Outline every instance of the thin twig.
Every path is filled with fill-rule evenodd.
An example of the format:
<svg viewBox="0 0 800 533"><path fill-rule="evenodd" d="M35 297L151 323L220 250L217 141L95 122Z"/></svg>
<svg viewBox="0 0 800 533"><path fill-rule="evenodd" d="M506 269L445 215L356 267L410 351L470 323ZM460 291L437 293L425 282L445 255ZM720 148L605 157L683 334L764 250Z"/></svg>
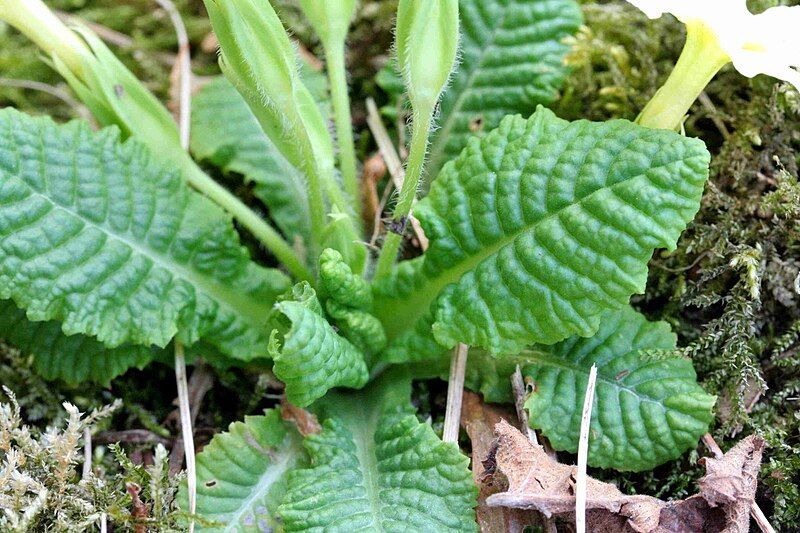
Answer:
<svg viewBox="0 0 800 533"><path fill-rule="evenodd" d="M103 533L107 533L107 517L106 513L102 513L100 516L100 532Z"/></svg>
<svg viewBox="0 0 800 533"><path fill-rule="evenodd" d="M189 411L190 409L192 428L196 425L197 417L201 409L203 400L205 395L213 386L213 375L207 365L198 359L194 364L192 374L188 381ZM185 450L183 438L179 436L171 444L172 448L169 459L170 471L175 472L180 470L183 463ZM166 417L165 423L174 422L181 423L181 417L180 406Z"/></svg>
<svg viewBox="0 0 800 533"><path fill-rule="evenodd" d="M175 340L175 372L179 403L183 445L186 465L189 513L194 515L196 511L197 483L192 413L190 408L185 356L183 345ZM179 12L171 0L155 0L167 12L175 28L179 49L176 58L179 74L179 113L178 120L181 144L184 149L188 151L190 143L191 91L191 81L190 46L187 32ZM189 532L193 533L195 528L194 520L189 520Z"/></svg>
<svg viewBox="0 0 800 533"><path fill-rule="evenodd" d="M8 87L19 88L40 91L59 99L74 110L80 117L94 125L95 123L91 114L87 108L75 99L66 91L56 86L41 82L30 80L7 78L0 78L0 85Z"/></svg>
<svg viewBox="0 0 800 533"><path fill-rule="evenodd" d="M755 501L753 501L750 508L750 512L751 516L763 533L775 533L775 530L763 512ZM706 433L702 438L702 441L715 457L716 459L720 459L723 457L724 453L710 433Z"/></svg>
<svg viewBox="0 0 800 533"><path fill-rule="evenodd" d="M597 369L596 365L592 365L590 372L585 395L581 424L578 452L578 460L576 486L576 533L586 533L586 500L587 478L588 444L597 375Z"/></svg>
<svg viewBox="0 0 800 533"><path fill-rule="evenodd" d="M83 431L84 443L84 460L82 472L82 479L88 479L92 472L92 437L90 428L86 427Z"/></svg>
<svg viewBox="0 0 800 533"><path fill-rule="evenodd" d="M459 432L465 373L469 346L459 343L454 349L449 373L447 403L443 433L443 442L457 442Z"/></svg>
<svg viewBox="0 0 800 533"><path fill-rule="evenodd" d="M538 440L535 431L530 427L529 422L528 414L524 406L526 398L526 389L520 366L517 364L515 371L511 376L511 384L515 402L515 406L519 422L521 427L526 433L531 442L538 445Z"/></svg>
<svg viewBox="0 0 800 533"><path fill-rule="evenodd" d="M395 188L401 190L405 175L401 160L381 119L376 104L372 98L368 98L366 102L368 114L367 119L367 123L375 139L380 152L383 157ZM409 218L410 223L423 251L428 248L429 242L418 220L412 214Z"/></svg>
<svg viewBox="0 0 800 533"><path fill-rule="evenodd" d="M715 125L723 137L724 140L728 140L730 136L730 133L727 127L720 117L717 109L710 98L705 91L702 91L698 97L698 99L701 104L709 113L709 117Z"/></svg>
<svg viewBox="0 0 800 533"><path fill-rule="evenodd" d="M181 144L184 149L189 150L191 107L191 86L192 82L190 44L186 29L179 12L171 0L155 0L159 5L167 12L175 28L178 44L178 53L175 60L179 70L179 114L178 118Z"/></svg>
<svg viewBox="0 0 800 533"><path fill-rule="evenodd" d="M189 513L194 515L196 508L196 472L194 442L186 372L186 365L183 345L175 340L175 372L181 417L181 424L187 474L187 482L189 506ZM194 532L194 521L192 520L189 525L190 533Z"/></svg>

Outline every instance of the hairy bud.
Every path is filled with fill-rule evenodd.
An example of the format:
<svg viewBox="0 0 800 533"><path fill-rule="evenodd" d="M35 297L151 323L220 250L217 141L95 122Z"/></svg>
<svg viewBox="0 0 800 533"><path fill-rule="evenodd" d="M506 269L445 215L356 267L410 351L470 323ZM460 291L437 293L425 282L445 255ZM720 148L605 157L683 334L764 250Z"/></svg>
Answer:
<svg viewBox="0 0 800 533"><path fill-rule="evenodd" d="M399 0L396 36L396 46L399 65L407 88L412 105L417 110L433 110L446 85L455 64L458 46L459 30L459 15L458 0Z"/></svg>

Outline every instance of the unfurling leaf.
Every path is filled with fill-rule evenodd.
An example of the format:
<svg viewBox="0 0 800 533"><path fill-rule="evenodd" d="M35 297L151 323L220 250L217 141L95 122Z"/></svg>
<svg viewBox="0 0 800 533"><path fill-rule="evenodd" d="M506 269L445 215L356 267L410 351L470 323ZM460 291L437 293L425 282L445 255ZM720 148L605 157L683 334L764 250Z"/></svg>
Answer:
<svg viewBox="0 0 800 533"><path fill-rule="evenodd" d="M616 486L588 477L586 491L587 531L601 531L609 533L685 531L724 531L732 533L747 533L749 529L749 511L755 497L758 476L764 445L764 440L755 435L744 439L720 459L705 459L707 475L699 480L700 492L684 500L665 502L649 496L623 494ZM548 517L566 518L568 523L575 509L575 467L558 463L516 429L504 421L495 426L496 444L485 461L495 472L494 480L508 487L506 492L489 496L486 501L488 506L538 510Z"/></svg>
<svg viewBox="0 0 800 533"><path fill-rule="evenodd" d="M367 381L369 376L363 354L346 339L338 335L327 321L315 291L306 283L301 283L293 289L293 300L282 301L276 305L276 310L290 322L289 331L274 330L270 344L270 353L274 359L274 374L286 384L286 396L290 402L300 407L308 406L334 387L361 388Z"/></svg>
<svg viewBox="0 0 800 533"><path fill-rule="evenodd" d="M523 369L523 374L535 383L535 391L526 402L532 427L540 428L557 450L577 451L581 422L581 411L591 365L597 365L598 373L589 439L589 464L597 467L637 471L649 470L696 446L700 436L704 434L713 418L714 397L705 393L698 383L691 361L682 357L647 354L647 350L673 350L676 345L676 337L665 322L649 322L633 309L628 309L604 314L599 331L591 338L574 337L551 347L543 347Z"/></svg>
<svg viewBox="0 0 800 533"><path fill-rule="evenodd" d="M361 277L354 274L339 252L327 248L320 257L320 289L325 300L325 309L338 328L341 334L366 354L374 354L379 352L385 347L386 339L382 324L372 313L372 294L368 283Z"/></svg>
<svg viewBox="0 0 800 533"><path fill-rule="evenodd" d="M482 139L472 139L462 154L444 168L428 196L415 208L431 246L413 269L399 269L403 282L389 281L376 287L376 310L392 343L415 323L433 312L433 333L442 350L424 356L435 357L458 342L481 347L495 354L516 353L534 343L552 344L573 335L590 336L598 329L602 313L626 306L631 295L644 291L648 262L655 248L674 248L678 237L697 211L708 172L709 155L702 142L667 131L647 129L623 120L594 123L586 121L566 122L541 107L528 121L518 116L505 118L500 127ZM422 358L417 354L405 353L406 360Z"/></svg>
<svg viewBox="0 0 800 533"><path fill-rule="evenodd" d="M563 62L569 48L562 40L576 32L582 21L580 6L573 0L460 0L460 13L462 33L459 64L441 101L441 123L433 138L427 175L433 180L446 162L457 157L471 136L481 136L497 127L504 116L512 114L530 115L539 104L548 104L555 100L568 71Z"/></svg>
<svg viewBox="0 0 800 533"><path fill-rule="evenodd" d="M95 133L87 125L76 121L60 127L47 118L32 118L7 108L0 113L0 298L12 299L34 321L58 320L67 336L78 333L93 336L108 347L135 344L165 346L175 335L187 345L202 338L232 357L248 360L266 354L268 342L267 318L276 296L288 288L289 279L278 271L263 268L250 261L246 250L241 246L229 216L203 196L190 190L176 173L155 163L141 144L132 139L122 143L115 127Z"/></svg>
<svg viewBox="0 0 800 533"><path fill-rule="evenodd" d="M410 403L410 380L389 373L364 391L329 395L320 407L326 417L321 434L308 437L305 442L313 466L290 473L286 502L278 509L287 531L470 531L476 531L475 515L476 491L471 479L467 460L454 443L443 443L428 424L418 422Z"/></svg>
<svg viewBox="0 0 800 533"><path fill-rule="evenodd" d="M198 532L225 531L267 531L281 528L276 509L285 496L288 471L306 464L307 457L301 443L302 438L295 428L281 419L279 409L267 410L264 416L246 416L245 421L231 424L227 432L216 435L197 457L197 513L209 522L218 523L219 527L205 527L201 524L196 527ZM179 497L183 509L188 509L188 496L184 486Z"/></svg>

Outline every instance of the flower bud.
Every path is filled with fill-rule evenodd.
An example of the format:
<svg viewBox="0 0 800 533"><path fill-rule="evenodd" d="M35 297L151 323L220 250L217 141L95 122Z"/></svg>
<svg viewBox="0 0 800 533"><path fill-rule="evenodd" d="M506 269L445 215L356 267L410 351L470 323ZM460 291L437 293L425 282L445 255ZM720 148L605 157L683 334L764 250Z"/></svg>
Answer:
<svg viewBox="0 0 800 533"><path fill-rule="evenodd" d="M432 111L445 87L455 64L458 46L459 30L459 15L458 0L399 0L396 34L396 47L399 65L412 105L416 112L428 112Z"/></svg>
<svg viewBox="0 0 800 533"><path fill-rule="evenodd" d="M86 28L78 27L73 31L57 18L41 0L0 0L0 18L12 25L37 44L51 59L55 68L66 80L102 126L118 125L126 136L135 135L145 142L153 151L171 158L175 161L182 158L178 130L170 113L114 55L98 37ZM172 151L166 147L178 147Z"/></svg>
<svg viewBox="0 0 800 533"><path fill-rule="evenodd" d="M321 40L327 47L329 43L344 42L352 19L354 15L356 5L355 0L299 0L300 5L306 17Z"/></svg>
<svg viewBox="0 0 800 533"><path fill-rule="evenodd" d="M326 123L308 90L300 79L295 49L278 16L268 0L204 0L211 22L220 43L220 62L225 75L238 89L272 141L291 163L299 168L308 169L310 152L323 172L333 168L333 145Z"/></svg>
<svg viewBox="0 0 800 533"><path fill-rule="evenodd" d="M82 57L89 53L88 49L80 39L57 18L41 0L0 0L0 19L14 27L29 38L47 54L53 56L57 55L71 70L79 72L81 68Z"/></svg>

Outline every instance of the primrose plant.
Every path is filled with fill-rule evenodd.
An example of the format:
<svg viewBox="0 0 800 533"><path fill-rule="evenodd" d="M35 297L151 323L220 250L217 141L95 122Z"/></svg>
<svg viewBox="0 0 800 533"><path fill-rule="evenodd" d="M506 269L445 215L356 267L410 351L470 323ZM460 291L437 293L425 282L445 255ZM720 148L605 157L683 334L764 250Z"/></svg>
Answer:
<svg viewBox="0 0 800 533"><path fill-rule="evenodd" d="M650 322L629 306L629 298L644 291L650 259L656 249L671 249L699 208L711 158L703 142L677 133L692 102L717 71L730 60L747 76L763 71L797 83L796 65L782 60L783 45L766 26L798 17L798 8L778 8L753 16L739 0L729 18L719 19L719 2L631 0L653 17L670 10L688 26L687 44L672 76L635 121L567 122L544 107L555 99L566 74L564 40L582 24L575 0L399 0L395 56L410 108L410 149L404 175L378 247L366 245L344 57L348 29L357 7L354 0L299 1L322 44L328 79L304 64L277 13L268 0L204 0L219 45L222 76L205 85L193 99L191 154L184 150L174 118L88 28L66 26L38 0L0 0L0 17L35 41L103 128L97 131L81 120L63 125L8 109L0 111L0 284L2 336L33 355L38 370L50 379L108 381L129 368L167 357L175 342L219 367L271 362L289 403L315 413L322 431L302 435L275 410L247 418L214 438L198 457L197 526L225 529L474 531L477 494L465 455L417 418L411 400L412 379L447 378L453 347L470 346L465 384L491 402L511 402L509 377L516 365L537 385L527 401L531 422L560 450L576 452L584 393L592 364L600 367L588 445L591 466L640 471L653 468L695 446L712 419L713 398L700 388L690 361L673 356L677 338L664 322ZM207 174L197 162L251 182L269 217L260 216ZM430 246L414 259L397 262L412 215L418 219ZM277 269L253 261L239 240L234 220L274 257Z"/></svg>

